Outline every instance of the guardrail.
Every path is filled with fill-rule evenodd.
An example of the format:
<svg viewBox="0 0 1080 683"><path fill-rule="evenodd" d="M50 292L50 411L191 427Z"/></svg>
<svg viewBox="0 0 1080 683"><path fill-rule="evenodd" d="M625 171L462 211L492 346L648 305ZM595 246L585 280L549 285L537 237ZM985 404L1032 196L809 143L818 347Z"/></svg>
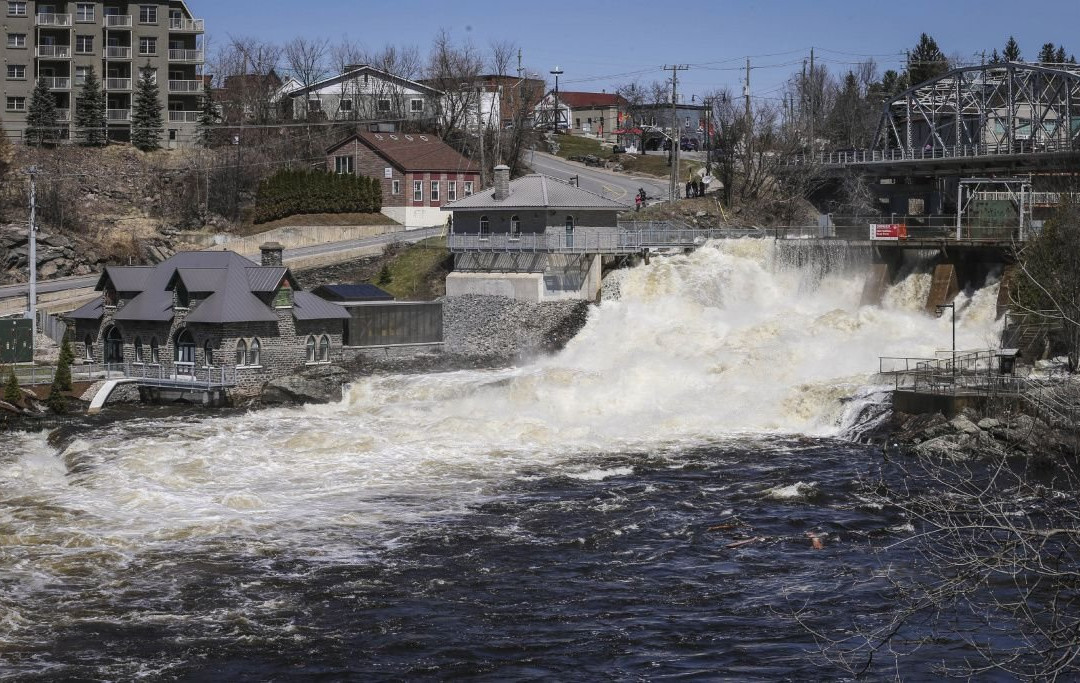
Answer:
<svg viewBox="0 0 1080 683"><path fill-rule="evenodd" d="M1080 151L1072 142L1052 140L1044 141L1017 140L1010 144L992 144L941 146L918 149L897 148L885 150L854 150L805 154L796 155L786 162L787 165L808 165L815 164L841 166L851 164L884 163L943 159L989 157L996 156L1071 152Z"/></svg>
<svg viewBox="0 0 1080 683"><path fill-rule="evenodd" d="M92 382L105 379L136 379L140 385L174 388L215 389L236 386L236 370L234 366L203 366L151 363L99 363L92 362L71 365L72 382ZM26 365L13 368L20 385L36 385L51 384L55 374L55 366Z"/></svg>

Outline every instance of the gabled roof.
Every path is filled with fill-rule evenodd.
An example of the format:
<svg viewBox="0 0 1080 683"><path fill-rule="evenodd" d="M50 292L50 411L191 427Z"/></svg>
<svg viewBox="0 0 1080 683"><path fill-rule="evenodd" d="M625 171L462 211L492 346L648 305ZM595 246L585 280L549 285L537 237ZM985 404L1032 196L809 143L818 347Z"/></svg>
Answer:
<svg viewBox="0 0 1080 683"><path fill-rule="evenodd" d="M99 297L91 301L68 313L62 315L62 317L75 320L101 320L103 313L103 300Z"/></svg>
<svg viewBox="0 0 1080 683"><path fill-rule="evenodd" d="M390 82L398 86L408 88L419 93L435 97L441 96L443 92L422 83L397 76L369 65L359 65L342 73L307 86L295 89L288 93L290 97L302 96L313 91L319 91L349 81L366 76Z"/></svg>
<svg viewBox="0 0 1080 683"><path fill-rule="evenodd" d="M147 279L153 270L152 266L107 266L102 273L95 287L99 292L103 289L106 281L110 281L116 290L124 292L141 291L144 287Z"/></svg>
<svg viewBox="0 0 1080 683"><path fill-rule="evenodd" d="M376 133L364 131L355 134L335 144L326 150L327 155L357 139L403 172L427 172L431 171L454 172L478 172L478 165L463 156L436 136L431 134Z"/></svg>
<svg viewBox="0 0 1080 683"><path fill-rule="evenodd" d="M490 188L442 206L444 210L521 209L560 209L579 210L583 209L598 210L625 211L628 206L555 178L538 174L532 174L515 179L509 183L509 194L504 200L494 199L494 188Z"/></svg>
<svg viewBox="0 0 1080 683"><path fill-rule="evenodd" d="M295 290L299 289L287 268L280 266L256 266L249 260L231 251L200 251L196 252L179 252L156 266L137 269L145 271L141 288L121 290L140 292L116 312L115 319L121 321L141 321L164 322L173 318L173 287L180 281L189 292L209 295L196 304L186 320L190 322L215 323L274 321L278 318L272 306L257 295L273 293L284 279ZM294 303L297 295L305 302L304 311L294 305L293 314L297 319L328 319L349 317L347 311L335 304L322 301L312 295L294 290ZM78 309L70 317L82 319L100 319L100 299L96 306L89 304ZM134 268L108 268L108 275L121 278L137 278ZM98 290L103 289L105 278L104 273L98 284Z"/></svg>
<svg viewBox="0 0 1080 683"><path fill-rule="evenodd" d="M628 102L620 95L612 93L603 93L572 91L559 91L558 96L560 101L564 104L572 108L590 108L594 107L627 106Z"/></svg>

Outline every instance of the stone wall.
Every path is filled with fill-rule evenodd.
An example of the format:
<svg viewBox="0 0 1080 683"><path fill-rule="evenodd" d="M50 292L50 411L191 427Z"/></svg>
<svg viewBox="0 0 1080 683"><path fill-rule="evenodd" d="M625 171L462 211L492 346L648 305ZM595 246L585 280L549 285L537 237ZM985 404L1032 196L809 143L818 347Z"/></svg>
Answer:
<svg viewBox="0 0 1080 683"><path fill-rule="evenodd" d="M587 319L589 304L584 301L529 302L498 296L463 295L446 297L443 301L445 353L471 358L503 359L510 362L561 349L584 325Z"/></svg>

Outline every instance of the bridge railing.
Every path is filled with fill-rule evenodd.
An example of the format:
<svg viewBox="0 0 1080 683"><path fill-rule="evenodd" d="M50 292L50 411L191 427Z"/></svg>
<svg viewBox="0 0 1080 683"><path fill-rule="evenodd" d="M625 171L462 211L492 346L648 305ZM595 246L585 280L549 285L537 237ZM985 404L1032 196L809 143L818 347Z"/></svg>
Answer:
<svg viewBox="0 0 1080 683"><path fill-rule="evenodd" d="M919 148L895 148L883 150L872 149L860 150L849 150L795 155L787 161L787 165L820 165L841 166L853 164L884 163L959 158L971 158L991 156L1055 153L1077 151L1077 147L1070 142L1053 140L1042 141L1024 140L1016 140L1011 143L941 146L934 146Z"/></svg>

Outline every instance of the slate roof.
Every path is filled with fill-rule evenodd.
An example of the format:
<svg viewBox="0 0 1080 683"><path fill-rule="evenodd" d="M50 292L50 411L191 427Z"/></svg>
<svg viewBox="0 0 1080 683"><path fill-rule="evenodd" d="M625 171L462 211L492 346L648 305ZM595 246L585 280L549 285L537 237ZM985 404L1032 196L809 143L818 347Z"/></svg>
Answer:
<svg viewBox="0 0 1080 683"><path fill-rule="evenodd" d="M201 299L185 319L190 322L215 323L274 321L278 320L276 311L255 294L274 292L282 279L287 279L294 292L293 316L299 320L349 318L348 312L343 308L300 290L286 267L278 266L253 266L249 259L230 251L178 252L155 267L142 267L143 286L127 290L115 284L115 271L133 271L134 268L107 268L108 273L118 290L139 292L116 312L115 319L119 321L142 321L165 322L173 318L173 285L180 280L190 293L209 294L205 299ZM101 299L83 306L70 314L69 318L94 320L102 318ZM121 272L118 277L134 279L138 274ZM98 291L104 289L104 274L97 286Z"/></svg>
<svg viewBox="0 0 1080 683"><path fill-rule="evenodd" d="M330 301L369 301L394 300L393 296L375 285L362 283L358 284L345 284L323 285L312 290L314 294Z"/></svg>
<svg viewBox="0 0 1080 683"><path fill-rule="evenodd" d="M509 196L502 201L494 199L494 188L486 189L442 206L443 210L522 209L534 209L539 208L577 210L601 210L624 211L628 206L555 178L538 174L531 174L512 180L509 184Z"/></svg>
<svg viewBox="0 0 1080 683"><path fill-rule="evenodd" d="M454 172L479 172L478 166L472 161L466 158L433 134L377 133L361 131L335 144L327 149L326 153L330 154L351 141L357 139L404 172L427 172L431 171Z"/></svg>

